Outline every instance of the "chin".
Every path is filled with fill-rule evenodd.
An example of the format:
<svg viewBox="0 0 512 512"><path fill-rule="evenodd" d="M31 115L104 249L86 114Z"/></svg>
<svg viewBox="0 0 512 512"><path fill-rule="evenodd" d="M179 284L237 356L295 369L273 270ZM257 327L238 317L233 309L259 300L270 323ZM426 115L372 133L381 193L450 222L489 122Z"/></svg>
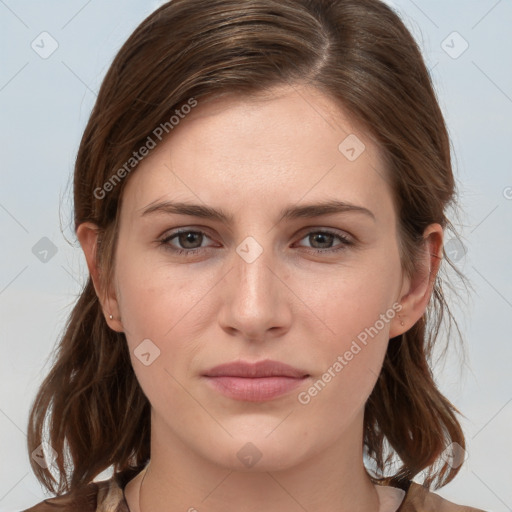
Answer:
<svg viewBox="0 0 512 512"><path fill-rule="evenodd" d="M286 470L300 463L307 455L306 447L291 435L286 435L283 430L283 436L274 436L275 432L266 437L266 433L253 436L238 436L232 439L225 445L217 445L215 451L205 454L212 462L226 469L239 472L261 472Z"/></svg>

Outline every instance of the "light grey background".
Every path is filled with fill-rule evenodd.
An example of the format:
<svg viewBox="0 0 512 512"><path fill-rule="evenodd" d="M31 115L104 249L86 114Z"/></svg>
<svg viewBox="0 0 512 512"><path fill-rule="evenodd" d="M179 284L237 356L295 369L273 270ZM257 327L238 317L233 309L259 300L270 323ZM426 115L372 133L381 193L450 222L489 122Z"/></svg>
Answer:
<svg viewBox="0 0 512 512"><path fill-rule="evenodd" d="M0 94L2 150L0 180L0 295L1 343L0 374L0 511L16 511L30 506L46 497L30 470L25 435L29 406L51 362L49 358L88 270L73 234L70 178L79 141L102 79L115 53L137 25L162 2L134 0L0 1ZM436 364L435 373L442 390L467 418L462 420L468 443L468 459L456 480L437 492L451 501L495 511L512 511L512 396L510 319L512 315L512 159L510 150L512 136L512 4L507 0L415 0L389 2L398 10L420 44L433 77L453 142L455 168L463 211L461 230L467 253L454 255L475 289L468 303L455 309L465 339L468 362L460 371L462 353L453 348L445 365ZM51 248L46 236L58 252L37 255L38 243ZM53 43L59 45L53 54L43 59L39 53L50 50Z"/></svg>

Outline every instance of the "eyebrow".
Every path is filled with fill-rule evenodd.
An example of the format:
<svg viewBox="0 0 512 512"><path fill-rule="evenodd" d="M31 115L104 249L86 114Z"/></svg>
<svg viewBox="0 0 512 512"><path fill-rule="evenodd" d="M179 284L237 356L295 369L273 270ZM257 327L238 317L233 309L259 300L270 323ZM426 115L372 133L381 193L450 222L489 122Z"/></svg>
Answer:
<svg viewBox="0 0 512 512"><path fill-rule="evenodd" d="M338 200L331 200L320 203L308 204L301 206L295 205L287 207L281 211L279 221L302 218L312 218L332 214L352 212L357 213L361 213L376 221L374 213L364 207ZM152 203L142 210L141 217L154 213L177 214L186 215L220 221L227 224L233 223L234 217L221 209L216 209L203 205L181 202L163 201L165 202Z"/></svg>

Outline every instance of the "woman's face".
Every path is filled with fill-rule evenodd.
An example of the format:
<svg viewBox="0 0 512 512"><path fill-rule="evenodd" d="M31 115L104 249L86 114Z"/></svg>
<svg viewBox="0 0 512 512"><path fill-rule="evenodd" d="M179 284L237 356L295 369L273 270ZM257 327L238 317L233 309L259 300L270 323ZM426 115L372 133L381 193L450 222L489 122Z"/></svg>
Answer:
<svg viewBox="0 0 512 512"><path fill-rule="evenodd" d="M166 443L172 442L213 463L232 468L285 469L327 450L362 438L363 411L381 368L389 338L399 334L398 304L403 292L394 206L382 161L371 139L356 128L336 105L313 89L275 89L264 100L224 98L201 103L141 162L124 189L115 267L116 310L126 336L135 373L152 406L152 436ZM213 376L212 367L238 361L254 363L265 359L284 363L298 370L295 376L275 369L274 376L244 376L239 369ZM337 202L353 206L328 208Z"/></svg>

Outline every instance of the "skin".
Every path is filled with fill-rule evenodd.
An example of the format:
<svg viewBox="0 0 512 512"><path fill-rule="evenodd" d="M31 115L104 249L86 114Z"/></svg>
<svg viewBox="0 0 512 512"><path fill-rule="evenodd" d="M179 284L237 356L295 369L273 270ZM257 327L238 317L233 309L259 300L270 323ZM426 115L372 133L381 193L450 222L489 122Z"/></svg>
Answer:
<svg viewBox="0 0 512 512"><path fill-rule="evenodd" d="M398 250L397 218L383 162L376 144L334 102L314 89L279 87L255 98L224 97L202 102L133 171L123 193L114 282L108 289L101 288L95 258L96 228L91 222L80 225L77 231L109 327L126 335L135 373L151 405L151 462L139 497L140 473L124 490L131 512L151 510L189 510L298 511L350 512L378 510L378 496L363 466L362 443L364 406L380 371L389 340L409 329L424 313L432 292L432 286L442 254L443 229L438 223L425 229L424 273L408 277L402 272ZM258 403L231 400L208 386L201 374L212 366L237 360L255 361L269 358L306 370L311 377L296 390L273 400ZM305 406L296 397L316 382L351 345L356 336L399 302L402 308L352 360ZM282 208L329 200L341 200L370 209L376 219L357 211L278 221ZM167 213L140 214L149 204L163 200L176 200L211 206L234 216L231 222ZM167 241L167 247L205 249L195 256L177 255L158 242L178 228L205 232L186 245L187 239ZM337 148L348 134L355 134L367 147L355 161L349 161ZM138 345L148 337L162 351L148 367L133 354ZM249 264L235 250L250 235L264 249L260 256ZM258 463L246 468L236 453L250 441L262 455ZM323 239L314 233L327 229L348 237L355 243L347 246L335 236Z"/></svg>

